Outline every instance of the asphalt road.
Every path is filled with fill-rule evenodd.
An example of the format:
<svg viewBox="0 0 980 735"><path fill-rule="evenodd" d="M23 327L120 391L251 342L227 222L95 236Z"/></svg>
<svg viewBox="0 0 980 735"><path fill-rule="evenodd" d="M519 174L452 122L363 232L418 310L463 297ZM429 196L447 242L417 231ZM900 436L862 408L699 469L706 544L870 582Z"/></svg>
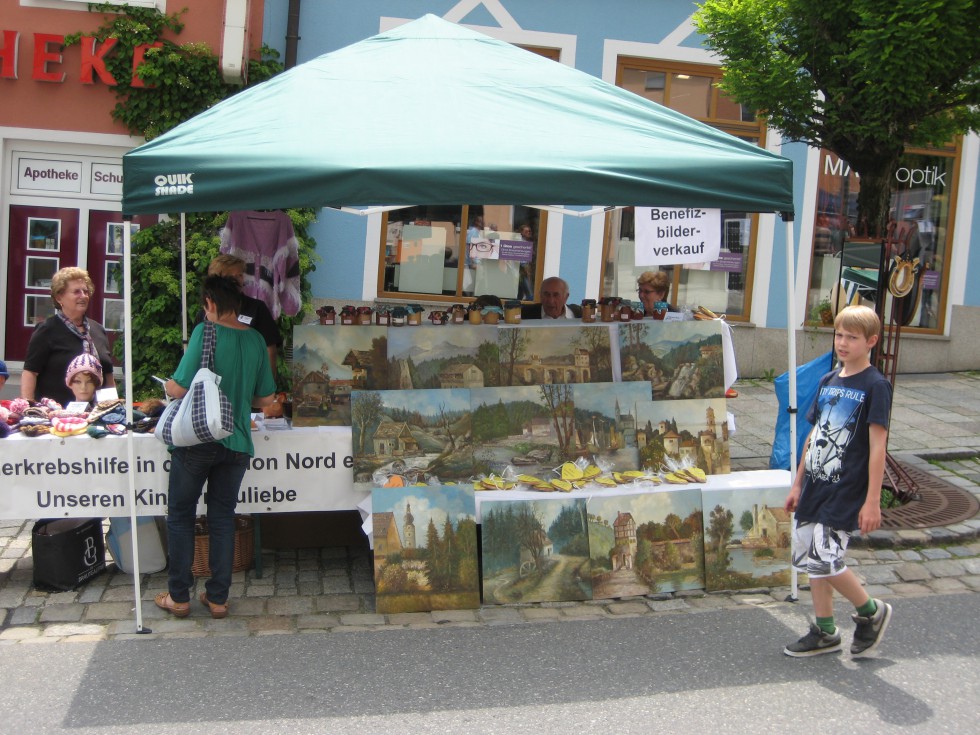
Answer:
<svg viewBox="0 0 980 735"><path fill-rule="evenodd" d="M822 732L975 733L980 691L980 637L976 636L978 593L895 599L895 614L878 659L856 661L840 653L801 661L781 655L781 647L804 632L806 607L772 606L624 619L317 635L111 641L95 643L19 644L0 647L0 733L242 733L528 733L566 735L582 730L624 733L774 732L788 726ZM853 626L842 606L837 613L848 644Z"/></svg>

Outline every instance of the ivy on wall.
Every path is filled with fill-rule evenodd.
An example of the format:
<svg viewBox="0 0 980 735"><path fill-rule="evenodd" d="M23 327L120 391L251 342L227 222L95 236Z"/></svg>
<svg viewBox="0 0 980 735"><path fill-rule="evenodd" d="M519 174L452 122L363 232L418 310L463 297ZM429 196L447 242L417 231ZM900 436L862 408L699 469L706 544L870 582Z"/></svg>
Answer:
<svg viewBox="0 0 980 735"><path fill-rule="evenodd" d="M114 38L115 44L103 59L116 84L113 89L117 101L110 115L133 134L152 139L237 92L270 78L284 69L275 50L263 45L258 59L249 59L246 85L227 84L221 76L218 58L205 43L179 44L169 38L180 34L184 26L181 17L187 10L165 15L156 9L93 3L88 8L105 16L97 30L66 35L66 46L80 43L83 36L96 38L100 44ZM133 236L131 263L132 278L133 394L137 400L160 396L160 388L151 375L170 376L183 354L181 310L180 216L173 216L154 226L143 229ZM211 259L218 254L221 230L228 213L198 213L186 215L186 240L188 317L190 325L199 310L199 286ZM296 317L283 316L277 321L286 346L290 344L293 325L301 322L310 309L312 298L308 275L317 267L316 243L307 233L315 218L313 209L288 210L299 243L302 307ZM136 73L145 86L132 85L134 48L159 43L161 47L148 49ZM291 376L280 354L276 386L282 390L290 389ZM125 352L122 338L113 347L118 361Z"/></svg>

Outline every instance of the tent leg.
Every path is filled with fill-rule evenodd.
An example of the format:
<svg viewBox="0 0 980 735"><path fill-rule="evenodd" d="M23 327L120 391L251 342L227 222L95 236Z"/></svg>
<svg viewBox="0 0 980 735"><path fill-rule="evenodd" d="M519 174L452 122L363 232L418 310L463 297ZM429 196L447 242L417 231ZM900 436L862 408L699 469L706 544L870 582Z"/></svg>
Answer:
<svg viewBox="0 0 980 735"><path fill-rule="evenodd" d="M797 399L796 368L797 359L796 348L795 281L796 275L793 218L793 213L785 212L781 214L785 223L787 311L788 385L788 410L790 414L790 468L791 484L795 481L797 469L797 416L798 412ZM791 567L791 591L786 601L794 602L798 600L798 574L795 567Z"/></svg>
<svg viewBox="0 0 980 735"><path fill-rule="evenodd" d="M132 239L129 224L132 218L124 215L124 257L123 261L124 305L124 372L126 421L128 429L126 436L128 461L130 470L127 474L128 481L133 569L136 633L143 634L153 632L143 626L142 614L141 582L138 537L138 520L136 510L135 446L133 432L132 331L131 245Z"/></svg>

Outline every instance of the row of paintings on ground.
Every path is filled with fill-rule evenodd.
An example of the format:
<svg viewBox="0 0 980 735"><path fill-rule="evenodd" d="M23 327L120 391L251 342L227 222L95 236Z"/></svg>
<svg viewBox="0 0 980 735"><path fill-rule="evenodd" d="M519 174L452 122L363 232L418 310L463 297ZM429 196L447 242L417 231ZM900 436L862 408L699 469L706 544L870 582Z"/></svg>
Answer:
<svg viewBox="0 0 980 735"><path fill-rule="evenodd" d="M653 493L583 497L544 497L540 500L481 500L478 534L474 491L466 486L380 488L372 491L374 558L377 612L388 613L478 607L483 604L500 604L618 598L696 589L712 591L788 585L790 581L790 516L783 508L786 489L712 489L705 487L681 487Z"/></svg>
<svg viewBox="0 0 980 735"><path fill-rule="evenodd" d="M564 463L583 459L608 474L647 469L655 472L672 465L699 467L706 475L730 473L729 435L725 397L651 401L651 385L647 382L627 383L551 384L521 387L354 391L351 400L354 479L363 489L385 484L382 478L395 474L408 476L411 481L469 482L487 476L502 477L516 472L549 481Z"/></svg>
<svg viewBox="0 0 980 735"><path fill-rule="evenodd" d="M721 323L712 321L668 322L649 321L617 325L586 326L579 323L553 327L439 326L399 327L369 326L347 327L304 325L293 328L293 422L295 426L351 425L351 395L354 390L397 390L516 387L556 384L583 384L641 380L650 384L653 399L711 399L725 396Z"/></svg>

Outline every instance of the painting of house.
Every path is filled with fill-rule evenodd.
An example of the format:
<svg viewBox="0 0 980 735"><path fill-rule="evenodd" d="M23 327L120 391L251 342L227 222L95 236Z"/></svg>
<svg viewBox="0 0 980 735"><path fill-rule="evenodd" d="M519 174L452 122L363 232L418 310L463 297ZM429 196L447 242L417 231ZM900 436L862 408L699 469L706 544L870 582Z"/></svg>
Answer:
<svg viewBox="0 0 980 735"><path fill-rule="evenodd" d="M549 498L545 500L487 501L481 502L482 573L484 602L491 604L592 599L592 588L585 498Z"/></svg>
<svg viewBox="0 0 980 735"><path fill-rule="evenodd" d="M472 488L459 485L432 485L423 487L380 488L372 491L376 609L381 614L452 609L474 609L480 607L480 589L475 500Z"/></svg>
<svg viewBox="0 0 980 735"><path fill-rule="evenodd" d="M394 473L408 476L411 481L435 478L456 481L469 479L473 472L473 452L471 428L470 392L464 389L399 391L353 391L351 408L355 482L364 482L379 470L384 474Z"/></svg>
<svg viewBox="0 0 980 735"><path fill-rule="evenodd" d="M637 403L638 438L642 437L642 442L638 441L641 465L648 467L659 467L676 463L683 463L701 468L707 474L727 474L731 471L730 448L726 401L724 397L711 399L657 400Z"/></svg>
<svg viewBox="0 0 980 735"><path fill-rule="evenodd" d="M696 486L672 487L663 491L641 494L606 495L594 494L587 502L593 595L595 599L619 598L688 589L701 589L704 583L702 543L703 533L700 490Z"/></svg>
<svg viewBox="0 0 980 735"><path fill-rule="evenodd" d="M296 325L293 330L293 355L292 366L294 402L293 426L351 425L350 395L353 389L383 390L387 385L387 326L364 326L345 328L315 324ZM374 365L382 365L382 370L374 370Z"/></svg>
<svg viewBox="0 0 980 735"><path fill-rule="evenodd" d="M716 489L705 486L702 490L704 512L706 589L713 591L735 589L784 586L790 583L791 528L789 516L782 508L787 490L783 487Z"/></svg>
<svg viewBox="0 0 980 735"><path fill-rule="evenodd" d="M425 325L408 329L391 329L388 338L388 388L395 389L475 388L499 385L500 365L497 343L497 328L493 326L446 327Z"/></svg>
<svg viewBox="0 0 980 735"><path fill-rule="evenodd" d="M637 404L651 401L651 388L647 382L626 382L622 383L595 383L575 393L576 424L581 442L595 454L610 455L626 447L637 448Z"/></svg>
<svg viewBox="0 0 980 735"><path fill-rule="evenodd" d="M651 385L653 399L686 399L723 397L725 392L722 338L722 330L725 326L714 320L669 322L647 321L622 324L619 330L622 381L648 381Z"/></svg>
<svg viewBox="0 0 980 735"><path fill-rule="evenodd" d="M498 330L497 343L500 359L500 385L521 386L551 384L574 384L612 381L610 330L607 326L587 326L573 323L566 326L534 326L506 327Z"/></svg>

